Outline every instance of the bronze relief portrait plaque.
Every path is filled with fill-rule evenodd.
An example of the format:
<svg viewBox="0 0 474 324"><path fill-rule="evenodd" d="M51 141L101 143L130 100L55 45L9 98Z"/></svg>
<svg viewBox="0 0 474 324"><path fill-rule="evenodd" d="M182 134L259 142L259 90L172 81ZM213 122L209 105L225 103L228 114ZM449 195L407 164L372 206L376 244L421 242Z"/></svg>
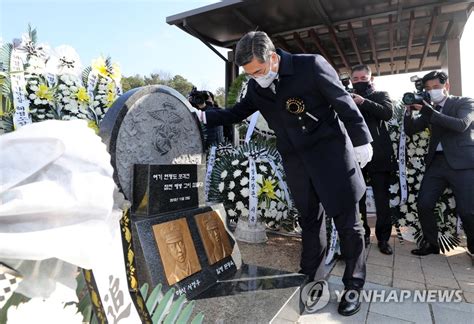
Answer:
<svg viewBox="0 0 474 324"><path fill-rule="evenodd" d="M195 217L198 228L210 265L214 264L228 256L230 256L232 252L232 248L226 231L223 223L216 211L212 211L201 214L195 215Z"/></svg>
<svg viewBox="0 0 474 324"><path fill-rule="evenodd" d="M184 279L201 270L201 266L199 262L195 247L192 239L188 225L185 218L178 219L155 225L153 227L154 236L157 243L168 284L172 285Z"/></svg>

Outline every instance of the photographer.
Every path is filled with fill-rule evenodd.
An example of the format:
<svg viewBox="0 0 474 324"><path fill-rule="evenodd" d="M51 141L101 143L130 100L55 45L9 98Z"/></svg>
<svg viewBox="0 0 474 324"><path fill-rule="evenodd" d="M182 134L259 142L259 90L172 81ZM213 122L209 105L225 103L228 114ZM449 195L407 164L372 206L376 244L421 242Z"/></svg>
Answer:
<svg viewBox="0 0 474 324"><path fill-rule="evenodd" d="M207 91L197 91L196 87L194 87L188 97L188 99L192 106L202 111L207 111L218 110L220 109L217 105L214 100L214 96L211 92ZM205 147L208 148L212 145L224 142L224 133L223 126L210 127L206 125L202 125L204 131L204 135Z"/></svg>
<svg viewBox="0 0 474 324"><path fill-rule="evenodd" d="M390 238L392 229L391 220L389 188L390 184L390 172L392 169L393 154L391 140L388 131L387 126L385 122L390 120L393 114L393 106L391 101L387 92L381 91L375 91L373 85L373 78L370 67L364 64L353 66L351 74L351 80L354 90L351 96L361 112L373 138L373 158L362 171L366 180L370 179L370 183L373 189L376 211L376 223L375 232L378 243L378 247L381 253L389 255L393 253L392 249L388 242ZM370 242L370 227L367 223L367 215L364 195L359 204L365 231L365 237L366 247Z"/></svg>
<svg viewBox="0 0 474 324"><path fill-rule="evenodd" d="M462 221L467 240L468 253L472 254L474 250L474 130L473 122L474 118L474 100L470 98L450 96L448 77L446 73L438 71L432 71L424 76L421 81L425 92L419 96L414 96L414 103L408 106L404 121L406 135L412 135L430 127L431 133L428 153L425 158L426 169L418 195L417 207L424 238L419 248L411 251L412 254L418 255L439 254L437 222L434 209L439 198L448 186L453 190L456 202L457 211ZM416 110L421 113L414 117L412 112ZM426 100L428 97L428 93L432 104ZM404 95L404 103L408 103Z"/></svg>

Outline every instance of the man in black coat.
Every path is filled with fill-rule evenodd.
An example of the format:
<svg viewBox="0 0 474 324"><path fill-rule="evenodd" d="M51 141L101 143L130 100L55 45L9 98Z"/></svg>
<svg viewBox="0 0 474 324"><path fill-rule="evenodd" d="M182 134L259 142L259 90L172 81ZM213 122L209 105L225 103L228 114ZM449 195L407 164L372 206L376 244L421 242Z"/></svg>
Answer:
<svg viewBox="0 0 474 324"><path fill-rule="evenodd" d="M370 67L364 64L353 66L351 74L351 80L354 90L352 96L354 101L360 110L369 129L373 139L372 145L374 152L372 159L363 170L364 177L369 180L373 190L377 217L376 222L375 232L379 248L382 253L390 255L393 251L388 242L390 238L392 229L391 220L389 186L390 188L390 173L393 168L393 154L392 145L386 122L392 118L393 112L393 106L388 93L383 91L375 91L373 84L373 78ZM364 196L360 203L360 208L364 225L366 246L370 243L370 227L367 223L367 215Z"/></svg>
<svg viewBox="0 0 474 324"><path fill-rule="evenodd" d="M432 71L423 77L422 82L425 90L429 93L432 103L416 104L408 107L404 122L406 135L412 135L430 127L431 135L428 153L425 158L426 169L418 195L417 207L424 238L424 240L418 249L411 251L415 255L439 254L437 219L434 212L437 201L448 186L452 189L455 197L457 212L462 221L467 240L468 253L474 254L474 113L474 102L473 98L449 96L449 83L447 74L440 71ZM416 117L411 114L415 110L419 110L420 114Z"/></svg>
<svg viewBox="0 0 474 324"><path fill-rule="evenodd" d="M363 166L370 160L372 153L370 132L354 102L342 86L335 71L321 55L293 55L275 48L265 32L249 32L237 43L235 61L250 77L246 96L232 108L219 111L200 113L200 119L209 125L229 124L239 122L256 111L260 111L277 137L277 147L282 157L288 183L301 218L302 240L301 272L316 280L324 278L324 261L326 250L325 211L333 218L341 240L341 250L346 262L343 282L347 290L339 305L339 314L352 315L360 309L360 301L356 298L345 298L363 287L365 279L364 233L358 209L358 202L365 192L365 184L358 162Z"/></svg>

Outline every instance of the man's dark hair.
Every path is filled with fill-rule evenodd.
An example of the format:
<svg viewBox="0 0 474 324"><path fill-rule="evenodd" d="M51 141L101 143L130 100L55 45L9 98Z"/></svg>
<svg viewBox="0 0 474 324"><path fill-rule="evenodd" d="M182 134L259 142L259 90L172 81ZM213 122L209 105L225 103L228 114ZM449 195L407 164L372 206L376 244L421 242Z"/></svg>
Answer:
<svg viewBox="0 0 474 324"><path fill-rule="evenodd" d="M371 75L372 73L371 69L368 65L364 64L359 64L354 66L353 66L351 70L351 74L352 74L357 71L365 71L369 74Z"/></svg>
<svg viewBox="0 0 474 324"><path fill-rule="evenodd" d="M235 55L235 62L238 66L242 66L247 64L251 62L253 58L255 58L262 63L267 61L271 54L275 49L274 45L271 40L265 32L259 31L252 31L243 36L239 41L236 46Z"/></svg>
<svg viewBox="0 0 474 324"><path fill-rule="evenodd" d="M444 72L442 71L433 71L423 76L422 81L423 85L428 81L437 79L439 80L441 84L445 84L448 79L448 75Z"/></svg>

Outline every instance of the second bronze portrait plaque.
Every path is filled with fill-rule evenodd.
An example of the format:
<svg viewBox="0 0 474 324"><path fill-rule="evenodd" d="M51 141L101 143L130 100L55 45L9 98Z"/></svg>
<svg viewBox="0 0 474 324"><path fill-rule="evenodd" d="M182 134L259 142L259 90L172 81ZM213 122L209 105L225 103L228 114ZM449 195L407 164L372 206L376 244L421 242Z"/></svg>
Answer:
<svg viewBox="0 0 474 324"><path fill-rule="evenodd" d="M172 285L184 279L201 270L201 268L196 251L187 222L185 218L178 219L155 225L153 227L154 236L157 243L168 284Z"/></svg>
<svg viewBox="0 0 474 324"><path fill-rule="evenodd" d="M218 214L214 211L210 211L202 214L195 215L195 217L198 228L210 265L212 265L228 256L230 256L232 252L232 248L226 231L223 223Z"/></svg>

